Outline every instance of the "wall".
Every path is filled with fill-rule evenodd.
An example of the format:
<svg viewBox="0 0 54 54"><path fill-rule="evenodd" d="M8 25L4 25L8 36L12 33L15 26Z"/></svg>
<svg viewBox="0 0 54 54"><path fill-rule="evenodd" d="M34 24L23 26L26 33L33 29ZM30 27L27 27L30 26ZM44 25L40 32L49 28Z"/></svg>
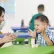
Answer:
<svg viewBox="0 0 54 54"><path fill-rule="evenodd" d="M13 32L11 31L10 27L15 26L20 26L21 20L24 19L26 27L27 25L28 27L28 24L32 16L37 13L37 6L40 4L44 4L45 6L45 10L44 14L49 18L50 22L51 25L54 26L54 0L15 0L15 12L16 10L15 15L15 17L13 17L14 15L9 15L11 16L7 15L9 16L6 15L7 19L6 20L6 24L8 24L4 27L7 27L2 30L4 33L4 31L7 32ZM6 30L7 28L7 31L4 30ZM13 21L13 22L12 23L12 21ZM9 27L9 28L8 28L8 27Z"/></svg>

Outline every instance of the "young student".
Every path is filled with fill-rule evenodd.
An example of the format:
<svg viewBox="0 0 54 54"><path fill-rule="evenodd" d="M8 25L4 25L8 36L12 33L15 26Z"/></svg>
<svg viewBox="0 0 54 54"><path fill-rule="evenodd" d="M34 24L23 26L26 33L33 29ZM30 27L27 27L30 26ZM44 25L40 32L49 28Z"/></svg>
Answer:
<svg viewBox="0 0 54 54"><path fill-rule="evenodd" d="M12 42L11 41L16 38L16 36L14 34L8 33L6 34L5 34L3 38L0 38L0 45L1 47L4 43L8 42ZM1 30L3 26L2 27L2 23L4 20L5 9L4 8L0 6L0 30ZM0 33L1 33L1 32L0 31Z"/></svg>
<svg viewBox="0 0 54 54"><path fill-rule="evenodd" d="M30 28L33 32L34 30L34 20L37 16L41 15L44 11L44 6L45 5L41 4L39 6L38 4L37 11L38 9L38 14L34 14L36 15L32 16L32 20L31 18L29 25L29 30Z"/></svg>
<svg viewBox="0 0 54 54"><path fill-rule="evenodd" d="M30 36L32 36L32 38L36 39L36 44L43 46L52 46L54 43L54 37L52 33L53 32L49 32L51 31L49 30L48 29L49 27L49 22L48 18L44 15L39 15L41 16L36 17L34 21L34 25L35 29L34 31L30 30ZM36 33L38 33L38 38L36 38ZM49 31L47 32L47 29Z"/></svg>
<svg viewBox="0 0 54 54"><path fill-rule="evenodd" d="M31 21L30 19L29 28L30 30L34 31L34 19L38 16L42 14L43 14L44 10L44 6L45 5L42 4L38 5L37 9L38 13L39 14L35 14L34 17L33 15ZM36 38L35 40L35 45L36 43ZM38 34L37 33L37 35L38 35Z"/></svg>

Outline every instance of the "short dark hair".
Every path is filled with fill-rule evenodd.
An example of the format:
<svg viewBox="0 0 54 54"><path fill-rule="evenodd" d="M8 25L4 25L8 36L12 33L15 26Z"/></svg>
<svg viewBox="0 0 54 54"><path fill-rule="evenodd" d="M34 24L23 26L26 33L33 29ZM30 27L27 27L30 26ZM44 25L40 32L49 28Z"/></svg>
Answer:
<svg viewBox="0 0 54 54"><path fill-rule="evenodd" d="M41 22L45 22L45 23L49 24L49 18L48 20L47 16L43 15L40 15L36 17L35 20L39 19Z"/></svg>
<svg viewBox="0 0 54 54"><path fill-rule="evenodd" d="M41 8L45 9L44 8L44 6L45 5L42 4L38 5L38 9Z"/></svg>
<svg viewBox="0 0 54 54"><path fill-rule="evenodd" d="M5 14L5 9L4 8L0 6L0 17L2 14L3 11Z"/></svg>

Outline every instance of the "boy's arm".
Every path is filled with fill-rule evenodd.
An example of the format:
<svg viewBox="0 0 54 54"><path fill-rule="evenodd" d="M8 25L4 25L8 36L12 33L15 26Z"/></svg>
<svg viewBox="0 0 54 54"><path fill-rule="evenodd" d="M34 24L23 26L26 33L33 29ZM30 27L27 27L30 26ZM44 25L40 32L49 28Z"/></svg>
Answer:
<svg viewBox="0 0 54 54"><path fill-rule="evenodd" d="M46 34L47 33L42 33L42 37L43 35L45 42L46 40L47 45L53 45L53 43L50 39Z"/></svg>
<svg viewBox="0 0 54 54"><path fill-rule="evenodd" d="M35 30L33 31L29 29L29 35L33 37L32 38L36 39L36 31Z"/></svg>
<svg viewBox="0 0 54 54"><path fill-rule="evenodd" d="M44 38L48 46L49 45L53 45L53 43L49 38L48 36L44 35Z"/></svg>

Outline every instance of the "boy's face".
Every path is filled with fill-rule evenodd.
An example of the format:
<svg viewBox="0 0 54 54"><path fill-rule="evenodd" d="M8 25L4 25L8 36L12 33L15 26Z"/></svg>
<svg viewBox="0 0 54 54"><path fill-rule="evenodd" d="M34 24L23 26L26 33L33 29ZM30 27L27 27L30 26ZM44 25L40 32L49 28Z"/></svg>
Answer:
<svg viewBox="0 0 54 54"><path fill-rule="evenodd" d="M4 20L4 12L2 12L2 15L0 17L0 22L1 24Z"/></svg>
<svg viewBox="0 0 54 54"><path fill-rule="evenodd" d="M46 29L46 24L43 22L42 22L38 19L34 21L34 26L37 33L42 33L40 32L44 31L45 27Z"/></svg>

